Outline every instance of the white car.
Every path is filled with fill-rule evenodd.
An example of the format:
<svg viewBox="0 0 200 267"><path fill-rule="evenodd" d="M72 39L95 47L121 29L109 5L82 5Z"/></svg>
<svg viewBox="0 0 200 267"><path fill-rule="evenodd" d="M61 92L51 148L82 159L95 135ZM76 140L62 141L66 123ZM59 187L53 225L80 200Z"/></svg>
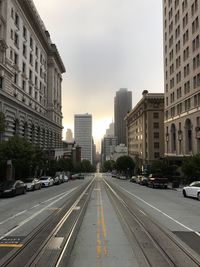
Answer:
<svg viewBox="0 0 200 267"><path fill-rule="evenodd" d="M44 187L48 187L53 185L54 183L54 181L52 177L50 176L43 176L40 178L40 182L43 188Z"/></svg>
<svg viewBox="0 0 200 267"><path fill-rule="evenodd" d="M64 175L63 178L64 182L68 182L69 180L68 176L66 175Z"/></svg>
<svg viewBox="0 0 200 267"><path fill-rule="evenodd" d="M183 196L186 197L194 197L198 199L199 201L200 199L200 181L195 181L190 184L190 185L183 188Z"/></svg>

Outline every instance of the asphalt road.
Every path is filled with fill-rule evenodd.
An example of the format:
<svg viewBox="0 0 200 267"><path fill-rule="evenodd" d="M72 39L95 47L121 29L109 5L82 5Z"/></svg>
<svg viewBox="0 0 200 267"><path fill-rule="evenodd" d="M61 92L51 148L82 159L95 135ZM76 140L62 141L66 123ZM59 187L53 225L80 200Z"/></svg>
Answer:
<svg viewBox="0 0 200 267"><path fill-rule="evenodd" d="M90 179L88 176L85 180L79 180L71 181L55 186L44 188L32 192L28 192L24 195L20 195L15 197L5 198L0 198L0 239L4 238L4 242L7 237L17 237L22 240L26 236L37 226L49 216L57 209L59 209L62 205L70 196L74 190ZM0 244L1 247L1 241Z"/></svg>
<svg viewBox="0 0 200 267"><path fill-rule="evenodd" d="M200 249L199 245L200 241L200 203L197 199L189 198L184 198L181 189L176 190L168 189L156 189L150 188L143 186L124 180L120 180L110 177L105 178L110 180L117 185L136 203L147 216L151 216L153 218L165 227L175 234L200 255Z"/></svg>
<svg viewBox="0 0 200 267"><path fill-rule="evenodd" d="M137 256L132 248L126 235L103 187L102 188L103 179L108 180L115 184L141 208L141 212L147 217L150 216L173 233L192 249L200 255L200 201L189 198L184 198L181 191L148 188L128 181L120 180L99 174L96 174L96 183L82 224L74 246L69 265L73 267L108 266L112 267L121 266L125 267L134 266L139 266L137 260ZM55 211L59 209L71 196L76 189L92 178L86 176L85 180L76 180L56 186L49 187L12 198L0 198L0 252L2 248L3 250L6 243L19 245L28 234L37 226Z"/></svg>

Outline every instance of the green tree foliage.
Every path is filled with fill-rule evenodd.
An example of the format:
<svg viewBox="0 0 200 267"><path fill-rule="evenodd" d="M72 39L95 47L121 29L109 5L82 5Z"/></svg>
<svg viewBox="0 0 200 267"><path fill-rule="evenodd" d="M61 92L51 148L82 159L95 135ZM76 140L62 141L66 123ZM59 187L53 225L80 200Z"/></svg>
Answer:
<svg viewBox="0 0 200 267"><path fill-rule="evenodd" d="M17 136L15 136L11 138L7 142L3 142L0 146L0 165L6 167L6 164L8 160L12 160L12 164L14 168L15 172L15 178L18 179L22 179L27 177L30 176L30 173L34 174L35 170L41 168L43 164L45 156L43 152L38 148L35 147L26 140Z"/></svg>
<svg viewBox="0 0 200 267"><path fill-rule="evenodd" d="M111 160L107 160L109 161L105 161L103 164L103 170L101 171L106 172L111 171L115 169L116 168L115 163L115 161Z"/></svg>
<svg viewBox="0 0 200 267"><path fill-rule="evenodd" d="M82 160L81 165L81 172L94 172L95 170L94 165L93 167L89 160L84 160L86 159Z"/></svg>
<svg viewBox="0 0 200 267"><path fill-rule="evenodd" d="M133 173L135 166L135 164L133 160L130 156L123 156L119 157L116 161L116 168L118 171L125 172L125 173L130 172L130 174Z"/></svg>
<svg viewBox="0 0 200 267"><path fill-rule="evenodd" d="M195 155L190 157L184 157L182 165L182 170L185 175L187 179L186 179L187 181L185 182L190 182L198 179L199 181L200 177L200 154Z"/></svg>

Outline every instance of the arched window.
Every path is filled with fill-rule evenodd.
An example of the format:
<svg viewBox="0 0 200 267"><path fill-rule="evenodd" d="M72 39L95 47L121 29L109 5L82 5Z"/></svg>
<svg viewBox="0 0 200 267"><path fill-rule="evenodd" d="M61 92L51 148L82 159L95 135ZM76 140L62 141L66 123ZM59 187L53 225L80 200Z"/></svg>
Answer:
<svg viewBox="0 0 200 267"><path fill-rule="evenodd" d="M176 152L176 128L175 124L172 124L171 127L171 152L174 153Z"/></svg>
<svg viewBox="0 0 200 267"><path fill-rule="evenodd" d="M185 150L186 154L192 152L192 124L190 119L186 119L185 124L185 147L186 145Z"/></svg>

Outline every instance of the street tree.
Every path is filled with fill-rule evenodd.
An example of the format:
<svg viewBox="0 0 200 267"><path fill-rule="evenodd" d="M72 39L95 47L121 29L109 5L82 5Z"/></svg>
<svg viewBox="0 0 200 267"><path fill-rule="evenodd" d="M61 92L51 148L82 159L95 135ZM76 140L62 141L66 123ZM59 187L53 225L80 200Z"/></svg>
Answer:
<svg viewBox="0 0 200 267"><path fill-rule="evenodd" d="M43 152L38 148L35 147L25 139L18 136L14 136L7 141L2 143L0 146L0 165L4 168L6 168L7 161L11 161L14 168L14 175L16 179L22 179L27 177L30 176L30 172L34 172L36 167L36 165L38 169L42 164L43 161L45 157Z"/></svg>
<svg viewBox="0 0 200 267"><path fill-rule="evenodd" d="M184 182L188 182L188 183L197 179L199 180L200 176L200 154L199 154L192 156L188 157L184 157L182 164L182 170L185 175L186 181Z"/></svg>
<svg viewBox="0 0 200 267"><path fill-rule="evenodd" d="M135 166L135 164L133 160L130 156L123 156L119 157L116 161L116 169L121 172L125 173L126 175L130 175L134 172Z"/></svg>

